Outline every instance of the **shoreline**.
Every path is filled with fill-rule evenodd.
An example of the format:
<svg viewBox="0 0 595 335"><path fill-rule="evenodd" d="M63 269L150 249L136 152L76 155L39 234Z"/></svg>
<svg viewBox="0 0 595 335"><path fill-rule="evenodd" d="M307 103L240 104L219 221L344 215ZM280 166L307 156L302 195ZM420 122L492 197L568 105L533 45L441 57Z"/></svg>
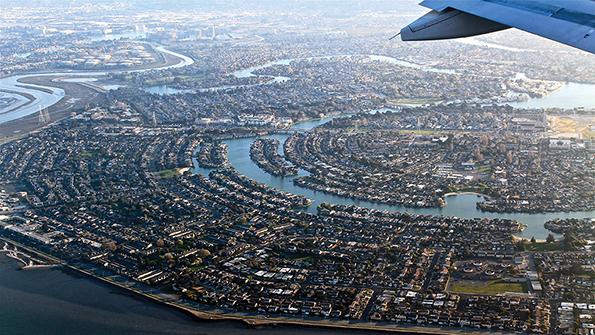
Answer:
<svg viewBox="0 0 595 335"><path fill-rule="evenodd" d="M107 77L110 73L129 73L164 70L189 65L195 62L192 58L167 49L163 46L141 41L135 41L137 42L149 45L160 58L158 62L143 65L130 69L118 69L114 70L104 69L100 70L94 69L79 70L69 69L59 70L61 69L27 72L17 72L0 76L0 80L13 77L17 77L16 81L18 86L25 89L32 89L40 91L46 94L52 94L51 88L59 88L63 89L64 84L72 84L96 91L97 90L82 83L68 83L64 82L57 86L53 80L61 77L70 78L74 78L84 76ZM37 118L36 113L27 114L12 120L5 121L0 123L0 128L6 128L11 130L16 129L16 132L8 133L0 135L0 144L8 143L41 128L55 123L69 116L70 111L74 106L64 109L63 103L68 95L65 91L65 95L52 104L45 107L50 111L51 123L40 126L35 121ZM6 89L1 90L23 96L29 99L28 103L18 106L5 114L12 113L26 106L30 106L36 102L28 92L13 91ZM32 81L35 82L44 82L38 87L28 87ZM52 119L56 116L56 120Z"/></svg>
<svg viewBox="0 0 595 335"><path fill-rule="evenodd" d="M477 331L465 328L455 329L446 329L431 327L419 327L415 326L407 327L400 326L396 324L378 325L371 322L348 323L344 324L340 322L351 322L348 320L335 322L330 320L301 320L281 317L249 316L227 313L210 312L192 308L178 303L167 301L155 295L147 293L95 274L87 270L77 267L48 254L5 237L0 236L0 240L21 248L29 252L56 262L60 262L64 269L80 274L89 279L96 280L102 283L117 287L136 296L169 308L173 308L199 321L229 321L238 322L253 328L266 327L304 327L331 330L370 331L381 332L389 334L454 335L469 334L473 335L500 334L497 332Z"/></svg>
<svg viewBox="0 0 595 335"><path fill-rule="evenodd" d="M303 189L309 192L320 193L334 197L338 197L353 203L357 206L369 208L377 208L376 206L383 206L392 208L381 210L406 213L428 211L426 214L445 216L461 216L458 214L449 214L441 212L447 207L447 197L473 195L482 197L484 201L477 201L477 203L493 199L488 195L474 191L450 192L446 193L439 198L444 200L444 206L409 206L405 204L394 204L346 195L339 195L329 191L317 189L301 185L294 185L298 188ZM551 208L547 210L488 210L481 208L476 208L474 204L475 215L467 218L502 217L520 216L527 218L533 216L559 216L582 217L595 215L595 209L587 208L571 209ZM265 138L269 138L276 135L287 135L280 131L273 131L265 135L259 134L248 134L240 137L224 136L217 138L224 141L235 141L248 139ZM293 192L282 185L277 184L273 186L266 179L262 179L251 177L254 180L286 192ZM201 174L208 175L208 172L201 171L201 167L194 165L192 171L195 174ZM285 178L288 180L294 180L296 176L279 177L271 175L254 164L255 167L265 172L266 175L276 178ZM324 120L328 118L315 118L305 121L296 122L295 125ZM250 175L242 172L232 161L234 159L229 159L231 165L239 172L250 177ZM308 129L298 127L288 129L291 131L300 132ZM249 157L249 145L246 150L249 161L253 162ZM361 201L373 205L372 207L366 204L360 205ZM341 117L351 115L346 113L338 115ZM523 220L518 219L516 220L526 225ZM306 196L304 193L298 192L297 194ZM315 125L312 129L319 127ZM231 146L231 142L226 144Z"/></svg>

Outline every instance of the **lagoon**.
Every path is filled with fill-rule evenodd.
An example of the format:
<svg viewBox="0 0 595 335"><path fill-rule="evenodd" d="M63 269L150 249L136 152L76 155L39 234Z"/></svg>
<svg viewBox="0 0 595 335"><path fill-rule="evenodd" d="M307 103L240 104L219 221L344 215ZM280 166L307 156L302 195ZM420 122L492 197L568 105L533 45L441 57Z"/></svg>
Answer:
<svg viewBox="0 0 595 335"><path fill-rule="evenodd" d="M283 177L272 176L258 167L250 158L249 152L251 144L257 137L250 138L230 139L224 141L228 146L228 159L231 165L240 173L256 181L280 190L304 196L312 200L312 204L305 210L314 214L318 205L325 203L352 205L376 209L426 215L437 215L467 218L504 218L516 220L524 224L526 228L519 236L529 238L545 239L550 232L542 226L546 221L559 218L584 218L595 217L595 211L572 212L532 213L496 213L480 211L476 206L477 202L483 201L484 196L473 194L463 194L446 196L446 205L441 208L413 208L401 206L388 205L363 201L312 190L294 185L293 180L297 176ZM332 116L324 118L297 123L292 128L293 130L306 131L340 116ZM279 148L280 154L282 154L282 145L289 135L283 134L275 134L263 137L277 139L281 144ZM207 175L212 170L200 168L197 161L193 159L194 167L192 172ZM305 175L306 171L300 170L297 177Z"/></svg>

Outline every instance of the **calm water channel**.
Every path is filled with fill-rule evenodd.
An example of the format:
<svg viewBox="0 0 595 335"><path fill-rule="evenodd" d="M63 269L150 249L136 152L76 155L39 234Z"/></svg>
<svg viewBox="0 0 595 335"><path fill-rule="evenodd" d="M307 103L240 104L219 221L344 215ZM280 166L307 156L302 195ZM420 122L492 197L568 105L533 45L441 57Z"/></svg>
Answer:
<svg viewBox="0 0 595 335"><path fill-rule="evenodd" d="M286 327L259 329L249 329L239 322L198 322L182 313L136 297L123 290L64 269L20 270L14 261L0 254L0 335L31 334L249 334L265 335L270 334L334 334L338 332L315 329L302 329ZM480 212L475 205L482 197L467 194L448 197L445 208L417 209L383 205L339 197L294 186L291 178L274 177L261 170L249 159L249 148L254 138L227 140L229 147L229 161L240 173L275 188L303 195L315 201L307 210L315 213L317 205L323 202L357 205L372 208L415 213L464 217L504 217L518 220L528 226L521 236L543 238L548 234L542 225L547 219L567 217L595 217L595 212L532 214L501 214ZM595 85L568 83L559 90L544 98L518 103L515 107L595 107ZM43 86L52 93L20 87L17 81L31 75L0 78L0 90L32 94L36 102L26 106L13 106L14 110L0 114L0 123L37 112L41 106L49 106L63 98L64 93L61 89ZM292 60L283 60L233 73L238 77L254 76L253 71L277 64L289 64ZM398 66L420 67L426 71L436 72L451 71L431 68L378 56L377 60L391 62ZM292 129L307 130L326 122L329 118L296 124ZM178 67L193 63L189 58L158 47L159 51L182 57L183 61L170 67ZM154 87L152 93L163 94L182 93L168 87ZM106 73L80 73L58 74L73 76L102 76ZM209 170L201 169L195 161L195 172L208 174ZM290 79L285 77L271 77L273 82L281 82ZM272 135L283 143L288 135ZM362 334L356 331L351 332L341 331L341 334ZM211 88L203 90L221 89Z"/></svg>
<svg viewBox="0 0 595 335"><path fill-rule="evenodd" d="M446 206L442 208L411 208L400 206L393 206L356 200L348 198L315 191L294 185L292 180L296 177L278 177L270 175L258 167L249 157L250 146L255 138L228 139L224 142L228 144L228 157L231 165L241 173L259 182L266 184L271 187L292 193L302 195L312 200L312 204L307 210L312 213L316 213L316 206L323 202L337 204L354 205L371 208L420 214L442 215L469 218L504 218L515 219L527 226L520 236L529 238L533 236L538 239L545 239L549 232L542 226L545 221L556 218L577 217L575 218L595 217L595 211L575 212L570 213L566 212L542 213L531 214L527 213L496 213L482 212L476 208L476 203L483 200L482 197L472 194L463 194L446 197ZM300 130L307 130L329 121L332 117L295 124L291 129ZM282 144L290 135L272 135L266 137L279 139L280 143L279 150L282 155ZM194 172L207 175L211 170L198 167L198 163L194 161ZM300 176L308 172L300 171Z"/></svg>

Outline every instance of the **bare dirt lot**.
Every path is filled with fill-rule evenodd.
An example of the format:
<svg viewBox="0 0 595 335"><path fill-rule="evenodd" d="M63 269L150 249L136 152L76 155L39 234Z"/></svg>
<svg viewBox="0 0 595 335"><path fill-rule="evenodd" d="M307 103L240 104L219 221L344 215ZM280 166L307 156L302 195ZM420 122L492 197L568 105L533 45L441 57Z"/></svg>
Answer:
<svg viewBox="0 0 595 335"><path fill-rule="evenodd" d="M555 136L560 137L574 137L587 139L591 139L595 138L595 131L593 131L593 126L595 126L595 115L571 115L567 116L548 116L548 121Z"/></svg>

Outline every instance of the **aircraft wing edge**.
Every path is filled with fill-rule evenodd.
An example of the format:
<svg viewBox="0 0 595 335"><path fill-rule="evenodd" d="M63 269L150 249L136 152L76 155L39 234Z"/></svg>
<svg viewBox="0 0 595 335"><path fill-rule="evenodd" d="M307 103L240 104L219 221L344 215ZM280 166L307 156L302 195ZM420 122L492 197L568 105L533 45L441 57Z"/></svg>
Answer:
<svg viewBox="0 0 595 335"><path fill-rule="evenodd" d="M535 0L534 3L543 4L544 10L528 10L520 6L513 6L514 1L498 0L425 0L420 4L434 10L426 15L433 15L450 13L457 11L483 19L484 26L491 22L499 24L501 29L495 29L499 25L492 25L493 31L500 30L506 27L513 27L575 47L591 53L595 53L595 29L588 24L595 21L595 13L590 13L591 8L589 3L578 7L576 14L582 18L587 17L586 21L582 20L571 21L555 17L555 13L546 11L562 7L556 7L547 2ZM440 32L433 34L437 37L432 38L432 32L423 34L419 27L423 22L424 16L406 27L401 32L403 40L422 40L448 38L441 36ZM457 37L470 36L491 31L473 33L473 30L477 30L478 25L467 25L468 31L459 32ZM445 21L441 27L437 26L429 27L435 31L442 29L450 22ZM418 27L418 32L414 31L411 27Z"/></svg>

